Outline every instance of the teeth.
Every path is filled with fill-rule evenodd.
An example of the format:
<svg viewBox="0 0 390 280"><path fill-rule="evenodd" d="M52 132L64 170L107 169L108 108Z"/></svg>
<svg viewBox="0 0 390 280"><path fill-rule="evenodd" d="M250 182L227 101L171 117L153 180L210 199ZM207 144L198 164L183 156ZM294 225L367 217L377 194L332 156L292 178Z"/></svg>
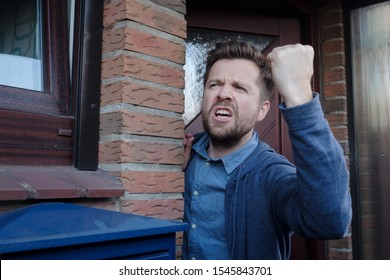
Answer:
<svg viewBox="0 0 390 280"><path fill-rule="evenodd" d="M217 110L216 114L218 115L229 116L230 116L230 112L228 110L220 109L222 110Z"/></svg>

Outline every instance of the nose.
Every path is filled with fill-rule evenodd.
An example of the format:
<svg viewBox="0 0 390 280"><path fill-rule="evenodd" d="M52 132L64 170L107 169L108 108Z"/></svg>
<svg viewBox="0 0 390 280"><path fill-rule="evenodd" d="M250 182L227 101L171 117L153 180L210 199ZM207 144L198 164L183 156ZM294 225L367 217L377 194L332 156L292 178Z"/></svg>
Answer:
<svg viewBox="0 0 390 280"><path fill-rule="evenodd" d="M229 84L225 84L221 86L219 91L218 92L218 96L217 94L218 99L223 100L231 100L232 98L232 90Z"/></svg>

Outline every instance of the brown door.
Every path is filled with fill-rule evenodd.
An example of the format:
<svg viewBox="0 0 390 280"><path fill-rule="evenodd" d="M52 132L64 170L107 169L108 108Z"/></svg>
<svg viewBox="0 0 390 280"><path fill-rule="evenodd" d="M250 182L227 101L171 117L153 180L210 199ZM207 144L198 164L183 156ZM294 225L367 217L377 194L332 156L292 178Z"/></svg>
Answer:
<svg viewBox="0 0 390 280"><path fill-rule="evenodd" d="M256 14L241 14L236 11L224 11L224 13L217 13L206 14L210 11L193 10L189 12L187 20L189 25L188 32L189 41L194 37L194 41L204 40L208 42L221 40L233 37L252 40L255 45L258 38L265 55L275 47L300 42L300 24L299 19L284 18L272 16L263 16ZM270 111L265 119L261 122L257 124L256 128L262 140L266 142L278 152L284 155L292 161L292 155L285 123L281 117L278 106L281 100L279 95L276 92L271 99L271 106ZM196 118L189 120L186 128L187 132L195 133L203 130L202 123L199 114ZM191 97L193 90L185 89L190 93L186 93L186 99Z"/></svg>
<svg viewBox="0 0 390 280"><path fill-rule="evenodd" d="M186 101L192 99L190 106L186 104L186 110L191 111L194 106L200 110L200 105L193 105L194 100L200 100L200 96L195 96L200 90L196 89L197 85L192 85L193 88L187 88L188 84L194 83L192 80L202 77L201 68L192 66L196 70L191 70L188 64L193 60L199 63L199 56L205 55L206 50L199 50L209 43L215 41L220 41L224 39L235 38L248 40L262 48L265 54L269 53L275 47L288 44L301 43L301 28L299 19L274 16L260 15L257 13L242 13L236 10L234 11L224 10L223 12L209 9L195 9L188 10L187 20L188 26L187 52L186 73L186 91L185 89ZM255 127L262 140L267 143L278 152L293 162L292 151L286 125L278 109L281 99L276 92L271 99L271 108L266 118ZM295 235L293 239L291 259L323 258L319 255L313 255L311 242ZM192 133L197 133L203 130L202 121L200 115L195 112L185 113L185 119L187 123L186 131ZM192 71L199 72L193 77L187 77L187 74ZM195 51L190 49L195 47ZM196 46L197 42L200 47Z"/></svg>

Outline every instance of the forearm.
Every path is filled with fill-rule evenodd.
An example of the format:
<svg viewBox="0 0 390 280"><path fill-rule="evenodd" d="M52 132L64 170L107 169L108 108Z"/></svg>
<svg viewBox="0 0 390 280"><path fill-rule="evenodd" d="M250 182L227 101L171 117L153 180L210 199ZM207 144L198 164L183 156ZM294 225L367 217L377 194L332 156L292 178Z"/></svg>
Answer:
<svg viewBox="0 0 390 280"><path fill-rule="evenodd" d="M349 187L349 177L342 149L331 132L328 123L324 118L319 100L319 96L316 94L311 102L295 108L284 108L281 105L281 110L289 126L290 137L293 149L294 161L296 168L295 190L298 194L296 200L286 204L296 209L286 214L291 223L296 223L300 226L302 231L312 231L315 236L315 230L320 229L325 235L334 236L341 235L349 224L351 217L351 213ZM302 228L303 223L307 228Z"/></svg>

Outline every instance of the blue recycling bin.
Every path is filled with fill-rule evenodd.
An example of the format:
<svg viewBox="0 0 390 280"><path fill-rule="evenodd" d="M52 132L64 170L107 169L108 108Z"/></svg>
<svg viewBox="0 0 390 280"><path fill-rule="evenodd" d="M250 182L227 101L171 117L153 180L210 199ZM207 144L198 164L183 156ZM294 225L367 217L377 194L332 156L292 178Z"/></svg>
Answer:
<svg viewBox="0 0 390 280"><path fill-rule="evenodd" d="M10 259L42 259L71 260L86 259L90 260L101 259L175 259L176 233L187 229L187 224L175 221L171 221L105 210L65 203L42 203L0 214L0 256L1 260Z"/></svg>

